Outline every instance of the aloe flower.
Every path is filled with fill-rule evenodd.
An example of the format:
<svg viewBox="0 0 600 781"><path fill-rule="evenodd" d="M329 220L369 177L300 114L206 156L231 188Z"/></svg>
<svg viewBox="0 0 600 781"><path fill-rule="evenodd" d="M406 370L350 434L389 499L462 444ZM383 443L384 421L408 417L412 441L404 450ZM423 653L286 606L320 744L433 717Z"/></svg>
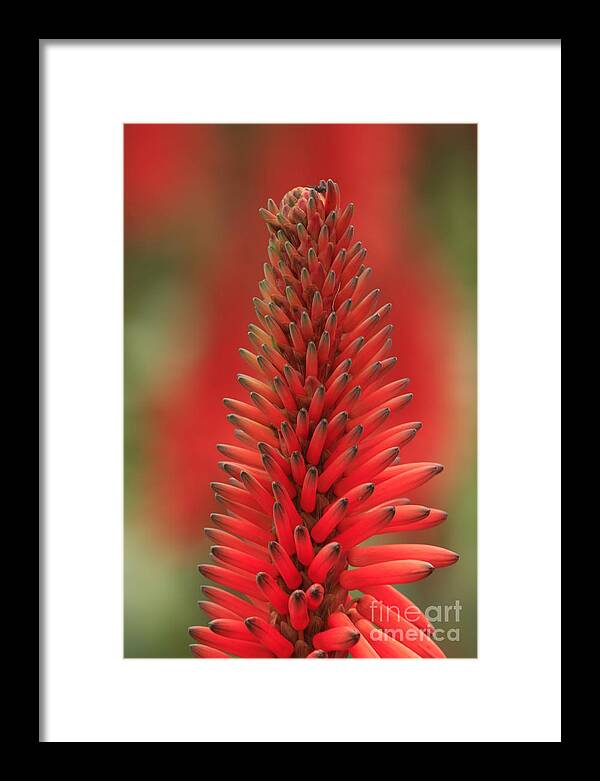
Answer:
<svg viewBox="0 0 600 781"><path fill-rule="evenodd" d="M372 289L372 269L365 265L366 249L354 240L353 203L342 209L338 185L331 180L312 187L298 187L286 194L279 207L271 200L260 212L269 230L268 259L255 303L257 323L249 326L250 349L239 350L249 369L237 378L247 395L244 400L225 398L236 443L218 445L225 481L212 484L221 512L211 514L212 526L204 530L211 541L211 563L199 566L202 575L218 585L202 588L206 599L198 603L210 619L208 626L190 627L196 657L385 657L404 658L444 656L430 636L433 628L422 611L393 586L427 578L435 568L453 564L459 556L440 547L418 544L366 544L374 537L434 527L445 520L446 512L412 503L406 495L443 470L439 463L407 463L400 454L421 428L421 422L403 422L401 412L411 399L406 378L393 379L397 358L392 355L390 304L380 304L380 289Z"/></svg>

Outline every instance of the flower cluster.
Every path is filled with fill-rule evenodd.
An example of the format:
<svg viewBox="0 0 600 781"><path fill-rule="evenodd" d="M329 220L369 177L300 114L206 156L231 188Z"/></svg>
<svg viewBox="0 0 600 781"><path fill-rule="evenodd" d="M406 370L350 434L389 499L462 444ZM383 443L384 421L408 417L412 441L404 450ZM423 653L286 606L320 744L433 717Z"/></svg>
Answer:
<svg viewBox="0 0 600 781"><path fill-rule="evenodd" d="M200 565L200 573L219 586L206 586L200 606L211 619L208 625L191 627L192 651L197 657L439 657L443 654L431 638L432 628L426 616L394 586L419 580L459 559L455 553L429 544L365 544L374 536L431 528L445 520L446 512L411 503L406 495L443 470L436 463L405 463L400 454L421 428L420 422L400 422L398 414L411 400L407 379L391 379L398 361L392 354L390 304L380 304L380 289L372 289L372 269L365 264L366 250L354 236L352 203L342 209L339 187L330 179L313 187L297 187L285 195L279 207L271 199L260 212L269 231L268 256L255 305L257 323L248 327L252 350L239 350L249 369L237 379L247 394L246 400L225 399L236 444L219 444L224 481L211 484L221 509L211 515L212 525L205 530L211 542L211 564Z"/></svg>

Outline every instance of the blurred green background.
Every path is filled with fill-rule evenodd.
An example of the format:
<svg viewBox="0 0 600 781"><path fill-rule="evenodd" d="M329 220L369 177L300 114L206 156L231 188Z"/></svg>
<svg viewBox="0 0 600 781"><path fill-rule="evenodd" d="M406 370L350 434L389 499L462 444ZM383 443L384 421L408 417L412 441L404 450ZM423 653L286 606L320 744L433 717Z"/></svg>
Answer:
<svg viewBox="0 0 600 781"><path fill-rule="evenodd" d="M460 604L462 612L436 624L442 631L459 629L459 638L440 642L448 657L475 657L477 650L476 525L476 270L477 134L475 125L126 125L124 129L125 239L125 560L124 653L126 657L189 657L187 626L207 622L196 606L202 582L195 565L206 559L207 545L202 531L214 506L208 483L218 477L216 442L231 441L221 398L239 395L235 375L242 365L236 348L247 344L246 332L266 253L266 233L256 210L272 196L277 202L288 189L330 177L340 184L343 200L354 201L356 236L367 247L376 285L394 305L391 320L401 376L410 376L415 398L404 419L424 421L423 429L403 454L407 459L444 462L446 471L412 495L413 500L449 511L447 523L425 532L402 535L402 541L420 541L448 547L460 553L459 563L403 590L421 607Z"/></svg>

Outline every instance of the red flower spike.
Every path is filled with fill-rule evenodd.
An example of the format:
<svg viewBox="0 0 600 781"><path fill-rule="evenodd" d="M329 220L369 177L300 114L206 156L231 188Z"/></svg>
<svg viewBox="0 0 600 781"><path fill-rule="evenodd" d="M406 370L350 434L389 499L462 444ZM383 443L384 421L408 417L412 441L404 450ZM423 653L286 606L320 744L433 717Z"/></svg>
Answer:
<svg viewBox="0 0 600 781"><path fill-rule="evenodd" d="M254 305L257 320L247 328L252 350L239 350L246 369L237 378L247 397L224 399L236 444L218 444L227 480L211 484L223 512L211 515L213 529L206 529L217 565L202 565L199 570L207 578L244 596L211 586L202 587L207 599L199 603L211 620L209 627L193 627L191 652L199 658L296 656L304 658L444 656L427 635L433 630L423 613L391 584L415 581L455 562L458 555L432 545L401 544L362 546L375 535L431 528L444 521L447 513L411 503L408 495L442 470L434 463L400 463L400 449L409 446L422 424L401 421L401 410L413 396L404 392L408 380L393 377L399 362L393 354L390 309L376 286L376 268L365 267L366 249L354 239L353 206L341 203L339 187L330 179L315 186L293 188L278 205L270 199L261 214L268 231L267 261ZM348 591L361 590L366 596L349 596ZM370 615L370 603L382 614ZM404 631L405 641L397 641L398 631Z"/></svg>

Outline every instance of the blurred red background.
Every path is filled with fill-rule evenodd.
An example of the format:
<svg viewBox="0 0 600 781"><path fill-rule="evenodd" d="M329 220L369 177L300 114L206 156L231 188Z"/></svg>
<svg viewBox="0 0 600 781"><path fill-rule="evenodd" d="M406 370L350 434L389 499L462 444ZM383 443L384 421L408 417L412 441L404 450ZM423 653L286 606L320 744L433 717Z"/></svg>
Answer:
<svg viewBox="0 0 600 781"><path fill-rule="evenodd" d="M244 369L237 347L248 346L246 333L266 254L267 233L257 211L271 197L277 201L291 188L331 177L339 183L344 201L355 202L355 235L366 247L375 285L393 305L394 344L399 376L410 376L414 399L406 415L425 424L410 449L410 459L443 462L447 470L424 490L427 504L459 509L464 519L450 517L437 541L463 552L463 571L446 577L450 589L469 604L472 614L460 648L445 649L449 655L474 656L475 642L475 437L476 133L475 126L365 125L126 125L124 139L125 208L126 656L186 656L185 627L190 624L198 581L195 565L206 546L201 532L214 505L208 482L218 478L216 442L232 441L222 398L239 395L234 373ZM154 598L160 607L152 612L147 602Z"/></svg>

